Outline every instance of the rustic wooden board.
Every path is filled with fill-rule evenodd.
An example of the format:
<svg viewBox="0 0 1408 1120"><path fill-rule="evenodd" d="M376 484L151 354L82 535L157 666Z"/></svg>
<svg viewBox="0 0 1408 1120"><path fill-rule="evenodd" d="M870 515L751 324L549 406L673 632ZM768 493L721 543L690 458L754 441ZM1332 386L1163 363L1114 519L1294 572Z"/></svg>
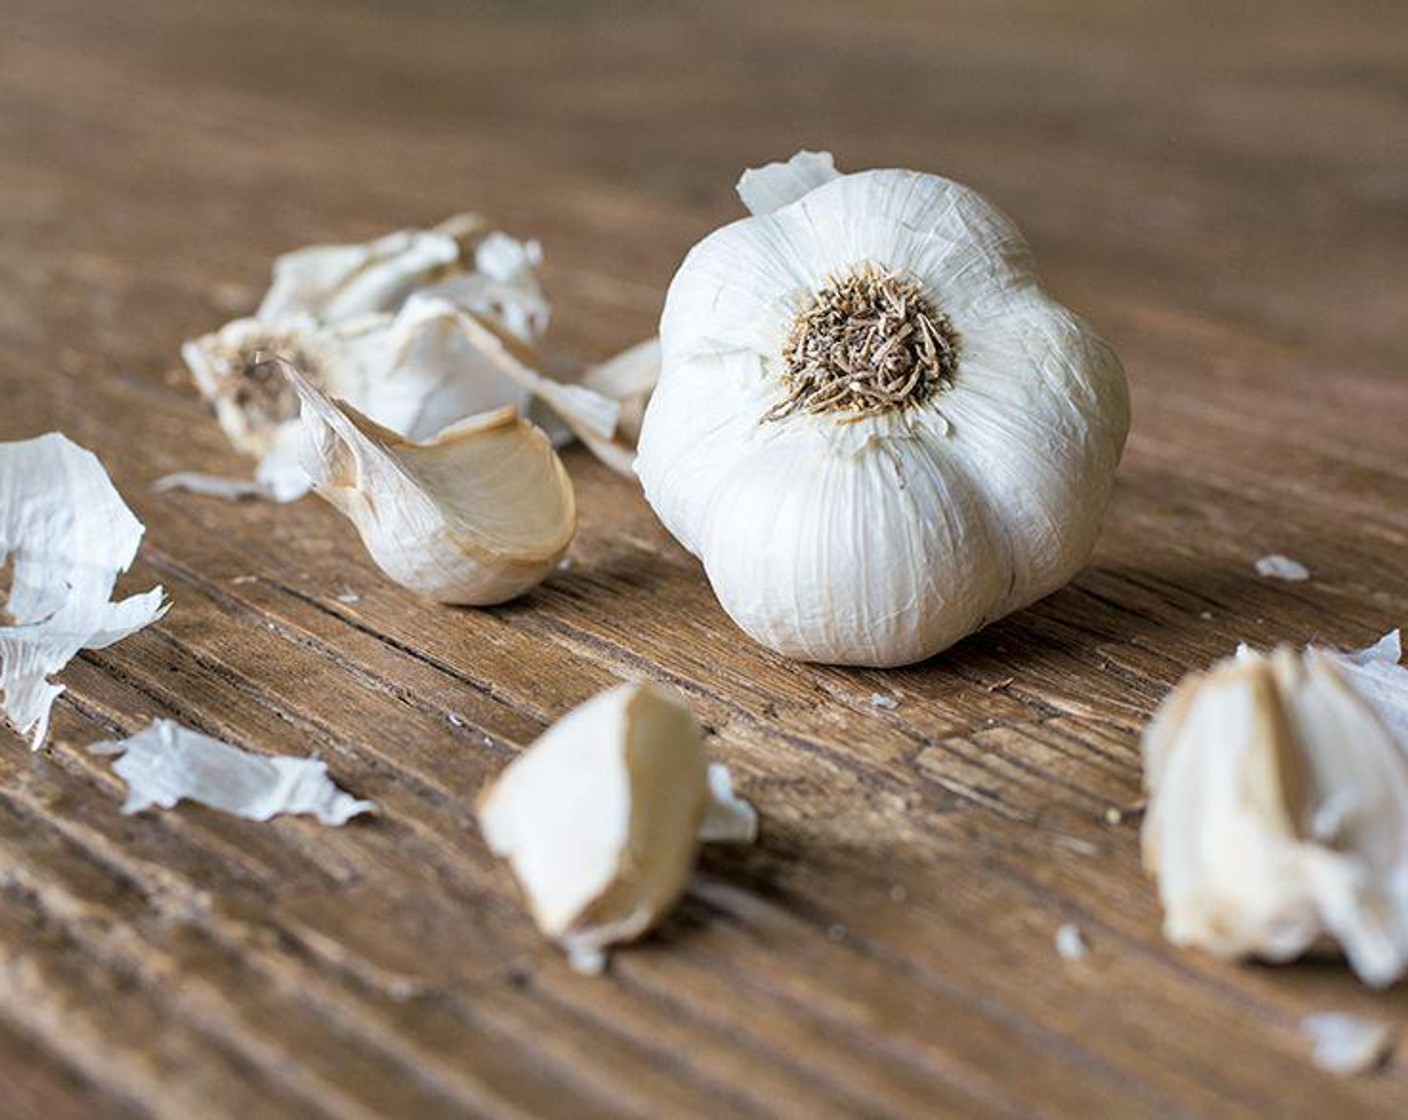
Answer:
<svg viewBox="0 0 1408 1120"><path fill-rule="evenodd" d="M0 1054L6 1115L1104 1115L1383 1115L1408 1111L1408 1062L1344 1083L1310 1068L1299 1019L1329 1008L1403 1021L1404 992L1367 993L1337 964L1243 967L1170 948L1137 858L1137 822L1104 815L1138 800L1137 730L1174 680L1245 639L1364 643L1407 619L1408 243L1408 10L1400 4L1265 3L1190 15L1185 4L836 2L402 3L2 0L0 21L0 439L59 429L98 452L149 530L130 588L163 582L176 604L163 623L69 667L52 749L33 757L7 732L0 753ZM571 452L584 523L569 568L519 604L484 612L430 607L378 578L348 525L315 499L285 509L149 492L150 481L171 469L244 470L176 368L179 342L253 306L275 252L313 241L360 239L473 206L545 244L558 343L597 358L650 333L670 273L689 243L740 212L730 187L740 167L828 145L845 165L938 169L987 191L1027 230L1054 290L1098 324L1127 359L1137 416L1115 505L1097 557L1073 586L925 665L886 674L789 664L743 641L630 484ZM620 678L659 677L684 690L766 823L756 851L707 854L692 892L657 938L618 956L605 979L576 977L536 936L473 826L470 799L483 780L567 708ZM343 784L383 806L380 818L334 831L297 819L254 825L195 808L125 819L117 780L81 748L164 715L267 751L321 752ZM1279 550L1315 570L1308 585L1259 581L1252 561ZM1087 931L1087 960L1060 962L1051 938L1065 920ZM902 701L892 712L867 703L876 690Z"/></svg>

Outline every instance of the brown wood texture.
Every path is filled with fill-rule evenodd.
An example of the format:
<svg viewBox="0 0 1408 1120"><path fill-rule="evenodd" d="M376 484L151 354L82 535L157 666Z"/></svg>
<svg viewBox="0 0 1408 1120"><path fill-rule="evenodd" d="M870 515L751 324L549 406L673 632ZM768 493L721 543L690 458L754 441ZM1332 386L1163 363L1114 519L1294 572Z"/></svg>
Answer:
<svg viewBox="0 0 1408 1120"><path fill-rule="evenodd" d="M1408 1111L1408 1060L1348 1082L1312 1069L1300 1018L1329 1009L1404 1021L1405 992L1369 993L1338 963L1244 966L1169 947L1138 859L1137 820L1105 817L1139 799L1138 729L1173 682L1244 640L1363 644L1408 619L1408 9L1401 4L927 3L916 0L665 2L0 1L0 439L59 429L98 453L149 530L128 589L164 583L175 604L164 622L68 668L51 748L36 756L0 733L0 1111L7 1115L305 1116L632 1115L1368 1116ZM905 166L940 171L986 191L1028 232L1052 290L1099 325L1127 361L1136 418L1113 510L1096 557L1072 586L924 665L882 674L789 663L744 641L630 483L571 451L583 523L567 569L517 604L481 612L429 606L378 577L347 522L314 498L286 508L150 492L151 480L174 469L245 471L179 371L179 342L254 306L275 253L310 242L357 240L473 207L544 243L559 345L598 358L651 332L670 273L692 241L741 212L731 187L741 167L828 146L844 167ZM694 886L666 927L595 980L574 975L532 929L507 873L486 854L470 809L479 785L566 709L621 678L667 680L685 693L765 821L754 851L706 853ZM345 787L381 803L380 817L335 831L301 819L251 824L194 807L124 818L119 780L82 745L134 729L163 715L260 750L322 754ZM1270 551L1302 559L1316 578L1298 586L1257 579L1252 562ZM1088 958L1063 963L1052 934L1066 920L1085 929Z"/></svg>

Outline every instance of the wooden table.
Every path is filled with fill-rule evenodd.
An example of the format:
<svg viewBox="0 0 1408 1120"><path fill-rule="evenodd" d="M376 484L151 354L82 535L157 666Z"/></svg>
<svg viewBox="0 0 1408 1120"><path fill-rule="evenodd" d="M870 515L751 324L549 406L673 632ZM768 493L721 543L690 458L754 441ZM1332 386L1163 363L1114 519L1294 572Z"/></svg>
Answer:
<svg viewBox="0 0 1408 1120"><path fill-rule="evenodd" d="M1259 968L1172 949L1138 860L1138 816L1106 817L1139 799L1138 729L1174 681L1245 640L1364 644L1408 618L1408 132L1404 115L1408 6L1291 2L1189 11L1185 3L674 2L334 3L329 0L2 0L0 35L0 439L59 429L98 452L149 531L128 589L165 584L175 605L163 623L69 666L51 748L36 756L0 733L0 1052L5 1116L907 1115L1383 1115L1408 1109L1408 1061L1345 1083L1312 1068L1300 1019L1330 1008L1402 1022L1405 992L1369 993L1338 962ZM986 191L1027 230L1052 290L1099 325L1126 358L1137 413L1116 501L1098 555L1074 585L924 665L882 674L788 663L744 641L632 486L575 450L567 456L584 518L569 568L519 604L483 611L431 607L379 578L348 524L314 498L286 508L150 492L151 480L174 469L245 471L178 368L179 342L253 307L276 252L306 243L364 238L473 207L545 245L558 344L595 358L650 334L671 272L691 242L742 212L731 188L740 168L826 146L846 168L902 165L944 172ZM682 689L765 822L754 851L707 853L690 894L658 936L617 956L604 979L578 977L538 936L476 831L470 802L481 783L566 709L620 679L646 676ZM135 729L163 715L259 750L322 754L343 785L380 803L381 817L337 831L295 818L254 825L195 807L122 817L120 782L83 745ZM1289 553L1316 574L1298 586L1258 579L1254 560ZM1091 952L1069 964L1052 947L1062 922L1084 929Z"/></svg>

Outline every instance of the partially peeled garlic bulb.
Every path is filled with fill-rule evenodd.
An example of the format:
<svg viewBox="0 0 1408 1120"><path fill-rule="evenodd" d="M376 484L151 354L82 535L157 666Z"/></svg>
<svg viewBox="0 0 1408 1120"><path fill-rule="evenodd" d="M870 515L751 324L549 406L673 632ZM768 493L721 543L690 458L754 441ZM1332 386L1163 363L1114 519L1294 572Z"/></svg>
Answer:
<svg viewBox="0 0 1408 1120"><path fill-rule="evenodd" d="M555 569L575 534L576 512L572 483L547 437L510 407L468 418L423 441L410 441L381 426L347 404L329 399L294 370L285 371L302 405L300 460L319 494L352 520L374 561L393 581L439 602L482 606L505 602L533 588Z"/></svg>
<svg viewBox="0 0 1408 1120"><path fill-rule="evenodd" d="M561 432L564 440L576 435L618 472L629 473L636 434L622 434L618 421L629 423L641 391L638 364L629 383L620 387L611 362L600 390L570 382L596 373L541 349L550 311L537 279L540 247L491 230L477 215L461 215L429 230L401 231L362 245L315 246L284 255L276 261L274 280L257 313L185 344L181 353L194 379L235 448L260 459L256 487L184 472L163 482L208 493L260 493L284 502L301 496L309 486L294 453L298 401L268 359L274 355L293 366L315 387L349 404L384 427L413 440L425 440L452 423L481 412L510 405Z"/></svg>
<svg viewBox="0 0 1408 1120"><path fill-rule="evenodd" d="M1250 955L1283 962L1327 940L1340 945L1359 976L1374 987L1388 985L1408 969L1408 671L1398 665L1401 652L1396 631L1373 648L1348 655L1313 647L1298 653L1284 646L1268 657L1247 651L1186 679L1165 702L1144 735L1145 782L1151 799L1143 828L1144 864L1157 877L1167 936L1177 944L1199 946L1224 956Z"/></svg>
<svg viewBox="0 0 1408 1120"><path fill-rule="evenodd" d="M1127 390L1118 358L1091 329L1042 291L1026 244L1010 221L969 188L935 176L891 169L838 176L828 154L802 153L792 161L746 174L738 189L754 215L715 231L690 251L670 286L661 323L661 377L644 415L636 466L648 500L672 534L700 559L725 611L753 638L780 653L807 660L886 667L917 661L1060 587L1076 573L1094 547L1128 428Z"/></svg>
<svg viewBox="0 0 1408 1120"><path fill-rule="evenodd" d="M480 796L478 813L483 834L494 853L508 860L542 932L564 948L576 969L600 972L608 946L636 939L657 925L677 900L689 880L699 842L752 842L757 828L753 807L733 796L726 769L706 764L702 732L688 709L673 692L653 684L630 684L603 693L564 716L501 773Z"/></svg>

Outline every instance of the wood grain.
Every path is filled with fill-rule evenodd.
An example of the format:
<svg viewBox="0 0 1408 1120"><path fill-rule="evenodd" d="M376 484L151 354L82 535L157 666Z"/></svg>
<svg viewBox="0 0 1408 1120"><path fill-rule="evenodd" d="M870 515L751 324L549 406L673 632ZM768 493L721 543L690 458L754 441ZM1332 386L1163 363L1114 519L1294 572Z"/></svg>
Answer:
<svg viewBox="0 0 1408 1120"><path fill-rule="evenodd" d="M164 583L176 604L162 624L68 668L51 750L33 757L7 732L0 756L0 1055L7 1115L318 1116L600 1115L1369 1116L1408 1111L1408 1062L1344 1083L1311 1068L1299 1019L1327 1008L1404 1021L1404 992L1368 993L1337 963L1243 967L1171 948L1138 861L1136 818L1105 819L1139 799L1137 731L1172 682L1243 640L1362 644L1407 619L1408 126L1408 8L1385 4L1250 4L1194 14L1182 3L677 2L441 2L0 0L0 440L58 428L98 452L149 531L130 587ZM176 367L179 342L253 306L275 253L308 242L361 239L472 207L544 242L559 345L599 358L651 332L668 276L692 241L740 212L730 186L741 167L827 146L845 167L908 166L941 171L987 192L1026 229L1054 291L1096 323L1126 358L1136 421L1108 528L1091 566L1071 587L923 665L883 674L790 664L742 640L633 488L575 450L568 457L584 519L567 569L520 603L484 612L430 607L378 577L347 523L314 499L284 509L149 491L171 469L244 470ZM605 979L576 977L539 938L475 831L470 802L479 785L564 710L620 678L669 680L687 695L765 822L755 851L707 853L691 893L658 936L618 956ZM322 754L341 784L383 807L378 819L333 831L299 819L254 825L195 808L124 818L117 779L81 746L137 727L165 715L258 749ZM1258 580L1251 564L1268 551L1292 554L1316 573L1307 585ZM1092 947L1084 962L1061 962L1051 940L1064 921L1079 922Z"/></svg>

